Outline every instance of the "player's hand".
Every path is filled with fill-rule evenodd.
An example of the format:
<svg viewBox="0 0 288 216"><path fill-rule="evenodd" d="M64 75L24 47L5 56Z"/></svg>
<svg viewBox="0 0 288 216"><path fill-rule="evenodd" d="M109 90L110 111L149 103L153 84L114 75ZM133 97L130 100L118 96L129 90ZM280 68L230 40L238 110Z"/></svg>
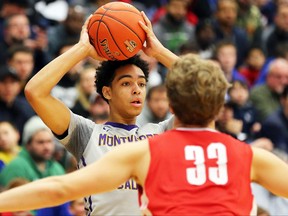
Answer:
<svg viewBox="0 0 288 216"><path fill-rule="evenodd" d="M152 25L150 21L143 11L142 10L141 14L145 22L139 21L139 23L142 28L146 33L146 44L144 44L142 49L146 55L150 56L151 57L156 57L164 47L155 35L153 31Z"/></svg>
<svg viewBox="0 0 288 216"><path fill-rule="evenodd" d="M85 48L87 52L87 55L93 58L94 59L101 61L107 61L107 59L100 56L98 54L95 49L91 44L89 38L88 31L87 27L90 19L92 16L91 14L86 20L83 26L82 25L82 29L79 42L83 48Z"/></svg>

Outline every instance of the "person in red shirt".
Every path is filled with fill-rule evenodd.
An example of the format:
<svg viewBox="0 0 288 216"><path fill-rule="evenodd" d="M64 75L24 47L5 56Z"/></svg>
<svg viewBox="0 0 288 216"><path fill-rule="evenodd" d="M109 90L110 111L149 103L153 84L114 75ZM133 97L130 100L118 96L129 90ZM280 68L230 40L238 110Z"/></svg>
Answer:
<svg viewBox="0 0 288 216"><path fill-rule="evenodd" d="M167 75L166 82L167 92L171 109L175 114L175 128L156 137L122 145L115 148L96 162L70 174L37 181L29 184L0 194L0 211L13 211L50 206L96 193L100 193L117 188L122 182L133 177L142 188L146 197L141 199L144 214L163 215L221 215L248 215L255 214L256 208L250 186L251 181L256 182L264 186L274 194L281 196L288 197L288 165L276 156L265 150L258 148L254 148L214 129L214 119L223 105L226 92L230 85L219 67L211 61L203 60L192 54L188 54L176 60Z"/></svg>
<svg viewBox="0 0 288 216"><path fill-rule="evenodd" d="M261 48L256 47L252 47L248 52L245 62L242 66L240 66L238 70L241 75L244 76L248 83L249 88L252 88L258 82L260 77L267 69L267 63L265 55Z"/></svg>

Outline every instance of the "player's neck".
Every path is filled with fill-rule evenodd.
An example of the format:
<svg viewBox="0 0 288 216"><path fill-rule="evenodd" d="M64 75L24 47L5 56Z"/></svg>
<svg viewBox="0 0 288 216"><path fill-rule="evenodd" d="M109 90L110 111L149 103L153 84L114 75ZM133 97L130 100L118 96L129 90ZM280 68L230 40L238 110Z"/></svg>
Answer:
<svg viewBox="0 0 288 216"><path fill-rule="evenodd" d="M136 117L128 118L124 118L123 116L112 114L111 113L108 119L108 122L112 122L124 124L129 125L135 125L136 121Z"/></svg>
<svg viewBox="0 0 288 216"><path fill-rule="evenodd" d="M200 125L186 124L182 123L179 119L175 117L174 123L173 127L176 128L182 128L180 127L185 128L206 128L215 129L215 121L211 121L208 125L202 126L204 125Z"/></svg>

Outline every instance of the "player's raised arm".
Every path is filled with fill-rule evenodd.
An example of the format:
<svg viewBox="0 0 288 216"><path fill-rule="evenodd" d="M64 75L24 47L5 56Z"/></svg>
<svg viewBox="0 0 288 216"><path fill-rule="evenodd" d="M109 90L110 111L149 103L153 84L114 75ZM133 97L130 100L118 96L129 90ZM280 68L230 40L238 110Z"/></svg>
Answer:
<svg viewBox="0 0 288 216"><path fill-rule="evenodd" d="M147 37L146 41L146 45L142 48L146 55L150 56L155 58L167 68L169 69L172 65L179 57L169 50L163 46L154 33L153 30L151 22L148 18L143 11L141 13L144 19L145 23L139 22L139 23L143 29L146 33Z"/></svg>
<svg viewBox="0 0 288 216"><path fill-rule="evenodd" d="M70 114L68 108L60 101L53 97L52 97L50 93L52 89L71 68L80 61L85 58L89 56L99 60L103 60L97 54L94 48L89 42L89 38L87 32L87 26L89 18L88 18L82 28L81 36L79 42L72 47L72 48L55 59L48 64L37 73L27 84L25 88L25 94L27 99L35 111L53 132L59 135L63 134L69 126L70 118Z"/></svg>
<svg viewBox="0 0 288 216"><path fill-rule="evenodd" d="M98 161L81 169L66 175L51 177L35 181L26 185L14 188L4 192L0 193L0 212L14 211L29 210L58 205L71 200L94 194L116 189L120 185L131 177L135 177L142 185L145 179L150 160L149 148L147 139L137 143L131 143L120 146L107 154Z"/></svg>
<svg viewBox="0 0 288 216"><path fill-rule="evenodd" d="M276 195L288 198L288 165L278 157L271 153L266 150L259 148L255 147L252 148L253 152L253 159L251 173L251 180L261 185Z"/></svg>

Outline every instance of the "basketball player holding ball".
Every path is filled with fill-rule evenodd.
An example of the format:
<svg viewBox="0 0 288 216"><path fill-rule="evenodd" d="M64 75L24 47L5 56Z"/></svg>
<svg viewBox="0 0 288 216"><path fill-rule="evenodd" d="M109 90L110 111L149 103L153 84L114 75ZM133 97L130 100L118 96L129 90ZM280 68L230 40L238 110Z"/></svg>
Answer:
<svg viewBox="0 0 288 216"><path fill-rule="evenodd" d="M25 89L25 95L35 111L53 132L59 140L77 159L79 168L84 167L94 162L116 146L133 141L147 138L171 128L173 124L173 118L158 124L149 124L143 127L139 128L135 125L136 118L141 112L144 104L146 93L146 84L148 77L148 67L146 63L140 59L137 55L122 61L106 61L108 57L104 58L99 55L91 44L87 28L90 18L88 18L83 26L79 42L70 49L52 61L43 68L30 80ZM53 97L50 93L52 89L71 68L80 61L88 57L91 57L98 60L105 60L96 72L96 84L97 90L109 104L110 108L110 115L107 123L103 124L97 124L73 113L60 101ZM85 207L87 215L140 215L138 200L137 187L134 181L130 180L119 186L116 190L106 193L85 197ZM144 13L141 14L143 21L138 24L145 34L146 42L146 46L141 48L147 55L155 58L168 68L179 58L172 53L161 44L153 33L151 23ZM122 32L115 32L113 37L117 38Z"/></svg>

